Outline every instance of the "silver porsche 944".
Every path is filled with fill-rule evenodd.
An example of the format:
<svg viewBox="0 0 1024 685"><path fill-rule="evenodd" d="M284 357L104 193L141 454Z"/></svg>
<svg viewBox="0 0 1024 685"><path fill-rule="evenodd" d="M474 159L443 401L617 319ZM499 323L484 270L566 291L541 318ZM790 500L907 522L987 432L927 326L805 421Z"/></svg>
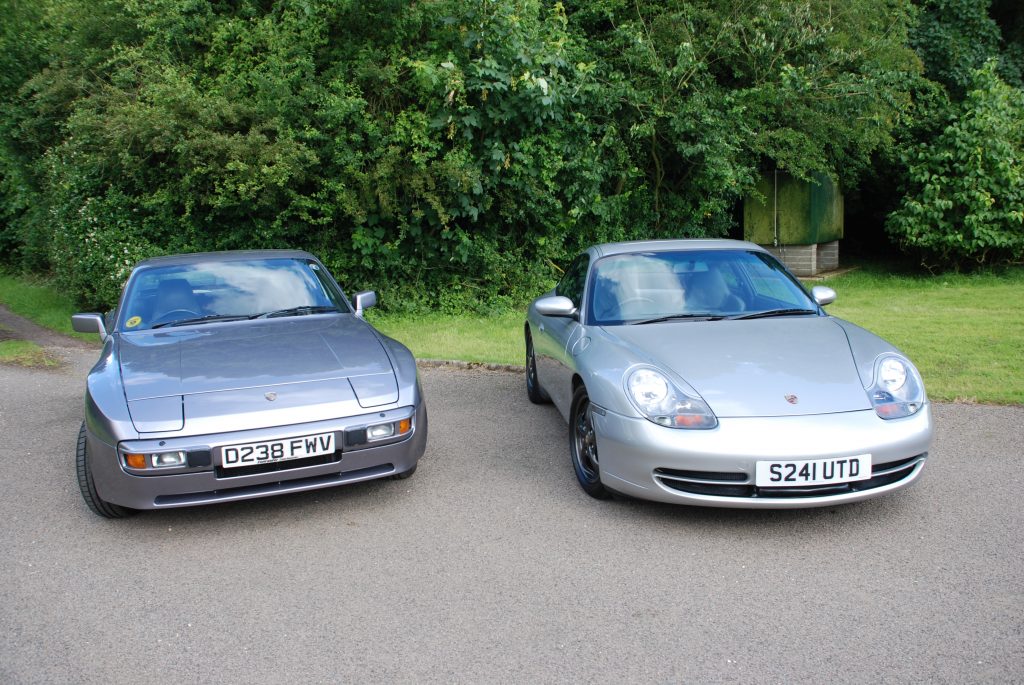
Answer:
<svg viewBox="0 0 1024 685"><path fill-rule="evenodd" d="M77 443L77 477L86 504L98 515L117 518L133 510L190 506L316 489L385 477L406 478L414 472L427 440L427 414L413 356L406 347L374 330L362 317L363 310L377 303L373 291L357 293L351 303L321 262L305 251L266 250L182 255L149 259L136 265L109 321L99 314L75 314L72 327L79 332L98 332L104 343L100 358L86 379L85 418Z"/></svg>
<svg viewBox="0 0 1024 685"><path fill-rule="evenodd" d="M530 304L525 325L527 394L536 403L551 401L568 422L571 461L581 487L599 499L618 493L650 500L719 507L798 508L854 502L906 487L921 475L933 434L931 411L918 370L897 348L867 331L822 310L837 297L832 289L817 285L809 293L769 252L751 243L725 240L678 240L605 244L592 247L573 261L554 290Z"/></svg>

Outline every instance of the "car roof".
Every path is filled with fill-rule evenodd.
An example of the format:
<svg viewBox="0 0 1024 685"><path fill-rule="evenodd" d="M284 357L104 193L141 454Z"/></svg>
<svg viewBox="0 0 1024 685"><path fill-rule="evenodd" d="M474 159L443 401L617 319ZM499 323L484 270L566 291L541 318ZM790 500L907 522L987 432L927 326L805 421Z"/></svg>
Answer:
<svg viewBox="0 0 1024 685"><path fill-rule="evenodd" d="M264 249L262 250L245 250L190 253L161 256L149 258L138 262L133 268L156 266L172 266L221 261L236 261L256 259L279 258L316 259L314 255L305 251L286 249Z"/></svg>
<svg viewBox="0 0 1024 685"><path fill-rule="evenodd" d="M593 246L589 250L595 258L605 257L610 255L643 252L681 251L692 250L735 250L768 252L764 248L751 242L727 239L672 239L668 240L653 240L606 243Z"/></svg>

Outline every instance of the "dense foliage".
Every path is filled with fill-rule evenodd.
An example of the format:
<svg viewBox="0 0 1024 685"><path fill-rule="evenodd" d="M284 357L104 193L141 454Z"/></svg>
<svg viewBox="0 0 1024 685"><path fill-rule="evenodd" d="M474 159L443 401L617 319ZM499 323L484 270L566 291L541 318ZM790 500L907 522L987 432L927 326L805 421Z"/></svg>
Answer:
<svg viewBox="0 0 1024 685"><path fill-rule="evenodd" d="M917 29L912 33L912 44L924 60L927 90L919 95L916 109L917 123L892 153L899 159L893 184L905 190L885 222L887 231L903 249L919 256L928 268L957 268L1024 260L1024 95L1022 88L1024 13L1019 4L998 0L993 8L977 0L923 0ZM1002 17L1002 27L993 17Z"/></svg>
<svg viewBox="0 0 1024 685"><path fill-rule="evenodd" d="M967 96L952 114L950 123L936 138L913 149L908 156L911 191L889 219L889 230L905 244L921 252L930 263L957 266L974 261L980 263L1024 258L1024 117L1024 92L1009 86L998 78L993 61L973 73Z"/></svg>
<svg viewBox="0 0 1024 685"><path fill-rule="evenodd" d="M260 247L302 247L320 254L348 289L375 287L392 306L486 307L539 291L574 251L594 241L663 236L722 236L735 228L737 203L752 190L760 170L779 167L803 178L822 171L854 190L886 160L907 196L902 206L928 205L919 172L940 149L981 133L980 124L956 123L974 111L1001 132L999 117L1019 117L1020 49L1004 37L1020 30L1018 18L997 1L998 25L977 0L925 0L919 9L907 0L693 0L421 0L0 0L0 252L10 267L54 273L83 306L109 307L130 265L143 256L171 252ZM906 236L926 225L900 214L888 225L901 243L940 259L964 255L937 251ZM999 101L987 105L971 79L991 57L998 63ZM1013 162L978 167L978 174L1011 173L985 188L997 201L1013 178ZM942 214L953 230L974 212ZM1012 250L985 251L986 258L1021 258ZM1013 211L984 219L1011 224ZM953 63L942 47L957 46ZM932 194L946 203L945 186Z"/></svg>

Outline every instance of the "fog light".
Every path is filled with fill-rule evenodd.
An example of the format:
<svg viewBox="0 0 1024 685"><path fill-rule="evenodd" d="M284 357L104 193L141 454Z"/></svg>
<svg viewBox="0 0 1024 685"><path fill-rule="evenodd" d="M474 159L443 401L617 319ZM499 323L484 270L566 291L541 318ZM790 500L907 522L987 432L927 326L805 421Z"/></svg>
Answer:
<svg viewBox="0 0 1024 685"><path fill-rule="evenodd" d="M186 463L186 453L183 451L150 454L151 463L154 468L160 468L182 466Z"/></svg>
<svg viewBox="0 0 1024 685"><path fill-rule="evenodd" d="M380 424L373 426L367 427L367 438L370 440L376 440L390 437L395 434L395 426L391 422L386 424Z"/></svg>
<svg viewBox="0 0 1024 685"><path fill-rule="evenodd" d="M145 454L131 453L126 453L125 458L126 463L130 468L141 469L145 469L147 466Z"/></svg>

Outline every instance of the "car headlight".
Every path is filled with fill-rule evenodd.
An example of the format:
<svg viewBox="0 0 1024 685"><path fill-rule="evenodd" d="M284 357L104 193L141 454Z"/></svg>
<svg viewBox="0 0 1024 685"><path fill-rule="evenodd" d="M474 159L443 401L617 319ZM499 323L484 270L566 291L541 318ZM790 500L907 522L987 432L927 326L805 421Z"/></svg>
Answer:
<svg viewBox="0 0 1024 685"><path fill-rule="evenodd" d="M666 427L693 429L709 429L717 426L717 419L706 403L701 398L682 390L662 373L652 368L640 367L629 372L625 378L625 389L627 397L637 410L650 421Z"/></svg>
<svg viewBox="0 0 1024 685"><path fill-rule="evenodd" d="M129 467L135 469L156 469L188 466L188 453L183 450L174 450L172 451L150 452L145 453L129 452L123 452L124 463Z"/></svg>
<svg viewBox="0 0 1024 685"><path fill-rule="evenodd" d="M413 430L413 418L410 416L405 418L346 430L345 435L345 444L349 447L354 447L391 439L397 439L408 435Z"/></svg>
<svg viewBox="0 0 1024 685"><path fill-rule="evenodd" d="M904 358L888 353L876 359L872 386L869 390L870 399L878 416L884 419L900 418L916 414L925 403L925 395L923 383L918 372L912 364Z"/></svg>

